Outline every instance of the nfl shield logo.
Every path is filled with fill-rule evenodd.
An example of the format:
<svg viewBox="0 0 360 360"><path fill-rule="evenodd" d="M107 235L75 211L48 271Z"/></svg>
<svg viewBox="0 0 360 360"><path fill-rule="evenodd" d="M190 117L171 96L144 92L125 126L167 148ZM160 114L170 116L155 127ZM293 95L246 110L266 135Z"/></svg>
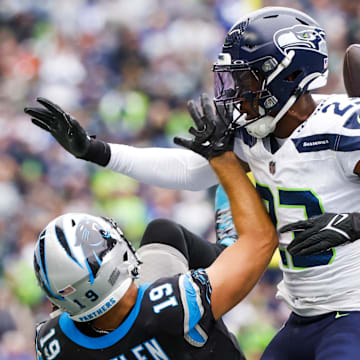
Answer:
<svg viewBox="0 0 360 360"><path fill-rule="evenodd" d="M272 175L274 175L276 171L276 163L274 161L270 161L269 164L269 170Z"/></svg>

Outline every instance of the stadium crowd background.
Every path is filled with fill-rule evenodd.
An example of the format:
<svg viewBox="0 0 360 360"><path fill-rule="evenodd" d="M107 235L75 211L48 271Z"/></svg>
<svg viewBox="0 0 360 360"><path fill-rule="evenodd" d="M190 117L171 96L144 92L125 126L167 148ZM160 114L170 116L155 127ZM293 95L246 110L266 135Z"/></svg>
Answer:
<svg viewBox="0 0 360 360"><path fill-rule="evenodd" d="M220 49L226 30L244 13L265 5L291 6L303 10L315 18L326 29L330 55L330 79L323 93L344 92L341 69L344 51L349 44L360 42L360 3L355 0L250 1L232 0L99 0L1 0L0 5L0 221L0 360L28 360L35 358L33 347L34 324L47 317L50 307L37 286L32 269L32 251L39 232L53 217L69 211L82 211L110 216L117 220L130 240L137 243L148 221L158 217L172 218L210 241L215 241L213 202L214 189L204 192L174 191L147 186L71 157L49 136L33 125L23 112L24 106L32 104L37 96L44 96L60 104L80 121L90 133L110 142L147 146L173 147L173 134L185 134L190 123L185 104L188 99L197 98L203 90L212 93L212 78L211 65ZM249 360L258 359L263 349L287 316L289 310L274 298L277 283L281 276L274 263L260 283L247 299L227 317L228 324L236 332Z"/></svg>

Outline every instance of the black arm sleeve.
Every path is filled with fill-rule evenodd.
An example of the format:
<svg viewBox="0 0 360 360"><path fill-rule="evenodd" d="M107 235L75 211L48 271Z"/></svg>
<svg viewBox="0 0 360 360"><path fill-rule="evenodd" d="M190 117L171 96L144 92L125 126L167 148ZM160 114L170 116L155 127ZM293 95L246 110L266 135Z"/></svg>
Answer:
<svg viewBox="0 0 360 360"><path fill-rule="evenodd" d="M159 243L168 245L174 247L182 253L188 261L190 269L206 268L212 264L224 248L222 245L211 243L194 234L182 226L172 221L165 219L158 219L153 221L148 225L142 238L140 246L148 244Z"/></svg>

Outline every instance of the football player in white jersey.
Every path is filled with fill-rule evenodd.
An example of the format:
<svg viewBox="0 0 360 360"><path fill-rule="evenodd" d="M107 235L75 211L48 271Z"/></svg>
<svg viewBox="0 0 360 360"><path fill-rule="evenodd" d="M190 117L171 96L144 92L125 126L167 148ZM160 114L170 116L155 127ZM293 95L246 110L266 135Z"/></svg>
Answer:
<svg viewBox="0 0 360 360"><path fill-rule="evenodd" d="M278 228L296 220L307 219L326 212L354 212L359 209L360 159L360 99L339 95L330 96L317 105L309 92L326 84L328 61L325 33L313 19L301 12L287 8L272 7L259 10L243 17L228 32L222 51L214 67L215 81L215 106L225 125L230 128L238 127L234 150L245 169L253 172L258 190L266 204L272 220ZM262 359L332 359L357 359L360 348L360 329L356 324L360 319L360 242L354 242L313 255L290 254L286 248L297 234L284 232L280 238L281 267L285 277L279 285L278 297L286 301L293 312L288 322L265 351ZM149 184L171 188L194 190L204 189L217 183L216 177L204 159L188 151L180 149L138 149L124 145L108 144L89 138L77 123L67 114L61 125L45 110L26 109L35 124L51 132L63 147L78 157L95 162ZM202 116L193 101L189 103L189 110L194 119ZM193 149L194 142L178 139L177 143ZM67 137L63 135L69 120L71 125ZM208 101L202 96L202 105Z"/></svg>

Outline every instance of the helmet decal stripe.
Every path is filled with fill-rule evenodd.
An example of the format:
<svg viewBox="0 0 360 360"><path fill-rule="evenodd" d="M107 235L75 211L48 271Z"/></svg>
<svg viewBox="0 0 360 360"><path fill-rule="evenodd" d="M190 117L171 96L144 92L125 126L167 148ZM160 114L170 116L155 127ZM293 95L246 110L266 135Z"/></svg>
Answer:
<svg viewBox="0 0 360 360"><path fill-rule="evenodd" d="M40 234L39 239L39 246L38 244L39 250L40 262L40 266L45 277L47 283L49 282L48 278L47 271L45 256L45 236L46 232L45 230Z"/></svg>
<svg viewBox="0 0 360 360"><path fill-rule="evenodd" d="M67 255L82 268L84 268L83 267L73 254L71 250L65 234L63 230L57 225L55 225L55 230L56 236L59 242L64 249Z"/></svg>
<svg viewBox="0 0 360 360"><path fill-rule="evenodd" d="M42 287L47 295L51 298L55 298L61 300L65 300L64 298L55 294L54 293L51 289L48 277L47 270L46 262L45 245L45 236L46 232L45 230L40 234L39 238L39 242L38 247L40 259L38 259L36 253L34 257L34 262L36 273L36 275ZM41 269L45 277L45 279L41 275L39 270Z"/></svg>
<svg viewBox="0 0 360 360"><path fill-rule="evenodd" d="M99 265L100 267L102 263L102 261L95 252L94 256L95 254L95 259L96 259Z"/></svg>

